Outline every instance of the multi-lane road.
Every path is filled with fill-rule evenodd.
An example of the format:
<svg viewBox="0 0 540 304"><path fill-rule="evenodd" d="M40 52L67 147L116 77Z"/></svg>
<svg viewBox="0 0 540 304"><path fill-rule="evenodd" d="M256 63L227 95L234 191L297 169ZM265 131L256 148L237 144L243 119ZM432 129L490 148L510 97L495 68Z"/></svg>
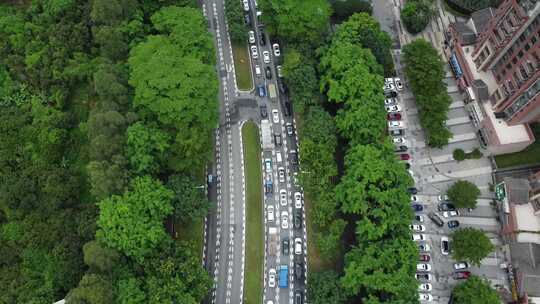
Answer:
<svg viewBox="0 0 540 304"><path fill-rule="evenodd" d="M242 150L241 127L244 122L250 120L256 122L261 128L261 120L268 120L268 125L262 124L270 129L271 145L264 145L261 157L264 177L260 185L264 192L264 231L265 235L264 276L260 283L265 289L261 300L264 304L273 303L293 304L305 301L306 263L307 244L306 239L305 216L302 197L295 207L295 193L303 194L300 188L294 181L298 173L298 154L296 128L291 111L285 111L286 95L275 68L282 62L282 54L278 56L272 49L272 43L256 15L256 3L252 0L248 2L250 10L245 12L251 16L251 28L255 34L255 43L250 43L249 47L256 46L258 55L255 59L250 50L250 62L254 85L250 91L241 91L237 90L230 38L227 31L223 0L204 0L201 5L208 22L210 32L214 35L217 54L217 67L220 83L220 123L216 131L215 146L215 161L209 171L216 178L209 185L209 196L217 204L207 218L205 232L204 265L214 277L214 285L207 303L243 303L244 284L245 264L245 183ZM287 287L278 287L284 283L279 281L279 269L284 266L288 267ZM270 269L276 269L275 286L271 288ZM273 206L275 215L273 220L268 214L268 206ZM272 181L273 188L271 193L264 185L268 180ZM272 84L275 89L276 97L271 99L269 89ZM288 253L283 246L284 241L288 240L290 245ZM266 108L268 117L262 117L261 106ZM266 50L269 54L269 58L265 60L262 55ZM271 167L265 168L265 160L271 161ZM297 237L301 242L300 246L294 246ZM281 136L281 143L275 141L275 136ZM264 88L264 94L259 93L259 87ZM273 111L277 109L277 118L273 117ZM279 194L284 192L285 200L281 199ZM288 123L293 129L287 132ZM256 67L260 68L261 73L257 74Z"/></svg>

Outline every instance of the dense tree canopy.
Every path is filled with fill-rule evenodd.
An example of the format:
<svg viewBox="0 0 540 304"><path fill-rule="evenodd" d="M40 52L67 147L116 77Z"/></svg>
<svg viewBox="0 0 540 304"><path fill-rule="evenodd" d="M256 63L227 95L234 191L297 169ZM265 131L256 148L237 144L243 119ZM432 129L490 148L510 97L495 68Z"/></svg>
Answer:
<svg viewBox="0 0 540 304"><path fill-rule="evenodd" d="M314 64L299 51L292 48L288 50L284 60L283 69L283 73L286 84L287 83L291 100L294 100L294 109L296 113L305 113L310 106L321 105L321 99L318 93L319 89L318 80Z"/></svg>
<svg viewBox="0 0 540 304"><path fill-rule="evenodd" d="M445 76L444 65L438 53L429 42L423 39L418 39L406 45L403 49L405 68L405 73L416 100L419 111L420 122L427 135L427 143L432 147L440 148L448 144L448 140L452 135L445 124L446 119L451 100L447 92L445 83L443 81Z"/></svg>
<svg viewBox="0 0 540 304"><path fill-rule="evenodd" d="M321 272L315 272L311 273L308 277L307 292L310 296L310 303L315 304L339 304L344 303L346 298L344 294L341 292L339 284L339 277L337 273L333 271L323 271Z"/></svg>
<svg viewBox="0 0 540 304"><path fill-rule="evenodd" d="M479 188L474 184L468 181L463 180L459 180L452 185L447 191L450 201L458 208L475 208L480 192Z"/></svg>
<svg viewBox="0 0 540 304"><path fill-rule="evenodd" d="M210 207L210 202L206 196L204 189L205 185L200 185L192 177L181 175L174 175L169 178L169 180L167 184L168 188L172 190L174 194L173 201L172 200L176 216L180 220L185 223L196 220L202 219L207 214Z"/></svg>
<svg viewBox="0 0 540 304"><path fill-rule="evenodd" d="M463 228L458 230L452 234L452 255L455 260L466 260L480 267L480 261L484 258L491 252L494 250L494 246L482 230L468 227L469 228Z"/></svg>
<svg viewBox="0 0 540 304"><path fill-rule="evenodd" d="M331 14L331 9L327 0L307 0L303 1L289 0L259 0L258 4L263 13L262 18L263 22L272 35L277 36L287 42L309 44L313 47L321 44L325 35L329 28L329 18Z"/></svg>
<svg viewBox="0 0 540 304"><path fill-rule="evenodd" d="M130 185L130 189L121 196L114 195L98 203L100 214L97 223L100 229L96 233L98 239L111 247L119 250L128 256L141 260L151 252L161 242L167 237L163 225L164 218L173 212L172 202L173 192L167 189L158 181L152 180L149 176L135 178Z"/></svg>
<svg viewBox="0 0 540 304"><path fill-rule="evenodd" d="M228 28L230 37L233 42L240 43L245 43L248 38L248 28L245 23L243 6L241 1L233 0L225 0L225 15L227 19Z"/></svg>
<svg viewBox="0 0 540 304"><path fill-rule="evenodd" d="M476 276L472 276L462 283L458 284L452 291L453 299L453 303L458 304L497 304L501 303L501 299L499 297L497 292L490 286L489 281L480 278Z"/></svg>
<svg viewBox="0 0 540 304"><path fill-rule="evenodd" d="M407 30L408 31L413 34L416 34L420 32L425 29L432 17L434 9L432 8L433 4L431 0L413 0L411 1L407 1L401 12L401 19Z"/></svg>

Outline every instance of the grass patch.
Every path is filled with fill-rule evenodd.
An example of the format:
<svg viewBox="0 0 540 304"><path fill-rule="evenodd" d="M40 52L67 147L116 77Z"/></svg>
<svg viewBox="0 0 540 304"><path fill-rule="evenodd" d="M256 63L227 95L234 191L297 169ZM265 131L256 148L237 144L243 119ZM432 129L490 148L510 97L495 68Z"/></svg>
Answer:
<svg viewBox="0 0 540 304"><path fill-rule="evenodd" d="M538 140L522 151L514 153L495 156L495 160L498 168L505 168L514 166L525 165L531 165L540 163L540 141Z"/></svg>
<svg viewBox="0 0 540 304"><path fill-rule="evenodd" d="M253 86L252 81L252 77L250 69L250 61L248 52L246 47L244 44L232 43L232 47L233 55L237 85L239 90L251 90Z"/></svg>
<svg viewBox="0 0 540 304"><path fill-rule="evenodd" d="M245 275L244 302L247 304L258 304L262 302L263 268L264 250L263 235L264 233L262 189L261 184L262 179L261 155L258 126L252 122L246 122L242 129L243 146L246 187L246 238L245 242L250 245L246 247L246 271Z"/></svg>

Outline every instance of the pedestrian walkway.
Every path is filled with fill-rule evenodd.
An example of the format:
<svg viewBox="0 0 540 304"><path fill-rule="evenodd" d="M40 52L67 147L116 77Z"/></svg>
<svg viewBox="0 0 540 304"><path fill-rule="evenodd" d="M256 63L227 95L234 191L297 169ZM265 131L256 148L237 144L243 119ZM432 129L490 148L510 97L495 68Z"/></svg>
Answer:
<svg viewBox="0 0 540 304"><path fill-rule="evenodd" d="M464 106L464 102L462 101L455 101L457 102L452 102L449 107L449 110L461 108L465 107ZM408 115L417 115L418 113L417 107L413 109L410 109L407 111ZM408 95L411 96L407 98L413 98L412 94L404 94L404 96Z"/></svg>
<svg viewBox="0 0 540 304"><path fill-rule="evenodd" d="M456 125L469 123L470 121L469 117L467 116L463 116L461 117L455 118L446 120L446 122L447 126L451 126Z"/></svg>
<svg viewBox="0 0 540 304"><path fill-rule="evenodd" d="M472 176L485 175L490 175L492 170L491 167L479 167L481 168L476 168L468 170L464 170L455 172L453 172L450 174L444 174L446 175L438 174L433 176L433 178L429 178L429 182L434 183L438 183L450 181L454 179L462 179L467 178Z"/></svg>
<svg viewBox="0 0 540 304"><path fill-rule="evenodd" d="M465 141L470 140L476 140L476 134L472 132L467 133L454 135L452 136L454 137L450 138L449 143L453 143ZM415 148L424 148L427 146L426 145L425 141L417 141Z"/></svg>

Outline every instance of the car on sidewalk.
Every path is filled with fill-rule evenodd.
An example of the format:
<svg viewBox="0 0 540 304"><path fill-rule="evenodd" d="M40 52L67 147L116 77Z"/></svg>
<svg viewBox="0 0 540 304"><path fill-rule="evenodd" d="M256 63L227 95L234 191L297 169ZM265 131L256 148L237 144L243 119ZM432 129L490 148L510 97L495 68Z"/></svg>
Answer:
<svg viewBox="0 0 540 304"><path fill-rule="evenodd" d="M268 272L268 286L272 288L274 288L276 285L276 270L274 268L270 268Z"/></svg>
<svg viewBox="0 0 540 304"><path fill-rule="evenodd" d="M251 49L252 57L253 59L257 59L258 57L258 53L257 46L253 45L249 48Z"/></svg>
<svg viewBox="0 0 540 304"><path fill-rule="evenodd" d="M251 30L248 33L248 37L249 43L254 44L256 41L255 36L255 32Z"/></svg>
<svg viewBox="0 0 540 304"><path fill-rule="evenodd" d="M397 152L406 152L408 149L408 147L404 145L398 145L400 146L395 146L394 151Z"/></svg>
<svg viewBox="0 0 540 304"><path fill-rule="evenodd" d="M439 203L438 208L439 211L455 211L456 209L454 205L450 203Z"/></svg>
<svg viewBox="0 0 540 304"><path fill-rule="evenodd" d="M431 271L431 265L426 263L418 263L416 268L418 272L419 271L422 272L427 272Z"/></svg>
<svg viewBox="0 0 540 304"><path fill-rule="evenodd" d="M403 136L405 133L406 132L402 129L393 129L389 131L390 136L394 136L392 137L399 136Z"/></svg>
<svg viewBox="0 0 540 304"><path fill-rule="evenodd" d="M421 291L431 291L433 288L431 284L429 283L423 283L419 285L418 290Z"/></svg>
<svg viewBox="0 0 540 304"><path fill-rule="evenodd" d="M442 237L441 238L441 252L443 255L447 255L449 254L451 249L450 248L450 243L448 237L444 236Z"/></svg>
<svg viewBox="0 0 540 304"><path fill-rule="evenodd" d="M396 98L386 98L384 104L386 106L390 106L399 104L398 103L398 102Z"/></svg>
<svg viewBox="0 0 540 304"><path fill-rule="evenodd" d="M430 252L431 246L430 248L429 244L424 243L420 243L419 245L418 243L418 248L420 252Z"/></svg>
<svg viewBox="0 0 540 304"><path fill-rule="evenodd" d="M426 239L426 235L424 234L412 234L411 239L414 241L425 241Z"/></svg>
<svg viewBox="0 0 540 304"><path fill-rule="evenodd" d="M274 43L272 46L273 52L275 57L279 57L280 55L280 50L279 45L278 43Z"/></svg>
<svg viewBox="0 0 540 304"><path fill-rule="evenodd" d="M408 188L407 190L410 194L414 194L414 195L418 193L418 192L417 188L413 187Z"/></svg>
<svg viewBox="0 0 540 304"><path fill-rule="evenodd" d="M431 294L425 293L419 293L419 301L429 302L433 301L433 296Z"/></svg>
<svg viewBox="0 0 540 304"><path fill-rule="evenodd" d="M420 222L420 223L424 222L424 218L423 215L415 215L414 218L414 220Z"/></svg>
<svg viewBox="0 0 540 304"><path fill-rule="evenodd" d="M449 202L449 196L445 194L440 194L442 195L438 195L438 201L441 202Z"/></svg>
<svg viewBox="0 0 540 304"><path fill-rule="evenodd" d="M460 225L459 221L455 220L451 220L447 222L447 223L448 228L452 228L451 229L459 227Z"/></svg>
<svg viewBox="0 0 540 304"><path fill-rule="evenodd" d="M249 1L247 0L243 0L243 3L244 11L248 12L250 9L249 5Z"/></svg>
<svg viewBox="0 0 540 304"><path fill-rule="evenodd" d="M401 111L401 107L398 105L395 105L391 106L387 106L385 107L386 111L390 113L393 112L399 112Z"/></svg>
<svg viewBox="0 0 540 304"><path fill-rule="evenodd" d="M423 209L423 205L419 204L415 204L411 205L411 206L413 210L413 211L418 212L419 212L423 211L424 207Z"/></svg>
<svg viewBox="0 0 540 304"><path fill-rule="evenodd" d="M397 129L404 128L404 123L401 121L388 121L388 125L389 129Z"/></svg>
<svg viewBox="0 0 540 304"><path fill-rule="evenodd" d="M404 154L399 154L400 159L403 160L408 160L410 159L410 155L406 153L402 153Z"/></svg>
<svg viewBox="0 0 540 304"><path fill-rule="evenodd" d="M429 262L430 260L430 256L426 254L420 254L419 257L419 261L424 262Z"/></svg>
<svg viewBox="0 0 540 304"><path fill-rule="evenodd" d="M398 91L402 91L403 89L403 85L400 78L393 78L395 86Z"/></svg>
<svg viewBox="0 0 540 304"><path fill-rule="evenodd" d="M456 272L453 274L453 278L456 280L463 279L467 279L471 276L471 272L469 271L458 271L460 272Z"/></svg>
<svg viewBox="0 0 540 304"><path fill-rule="evenodd" d="M422 232L427 230L426 229L424 225L418 224L412 224L410 225L409 226L412 231Z"/></svg>
<svg viewBox="0 0 540 304"><path fill-rule="evenodd" d="M402 119L401 114L399 113L388 113L387 116L387 120L392 121L398 121Z"/></svg>
<svg viewBox="0 0 540 304"><path fill-rule="evenodd" d="M420 201L418 196L416 195L411 195L410 198L411 202L418 202Z"/></svg>
<svg viewBox="0 0 540 304"><path fill-rule="evenodd" d="M416 279L419 280L431 281L432 279L432 275L429 273L416 273L415 276Z"/></svg>
<svg viewBox="0 0 540 304"><path fill-rule="evenodd" d="M407 142L407 140L403 137L395 137L391 139L394 144L406 144Z"/></svg>
<svg viewBox="0 0 540 304"><path fill-rule="evenodd" d="M467 262L463 261L455 263L454 262L454 266L453 264L455 270L463 270L469 268L469 264Z"/></svg>
<svg viewBox="0 0 540 304"><path fill-rule="evenodd" d="M386 98L396 98L397 96L397 92L393 91L388 90L390 91L385 91L384 94Z"/></svg>

